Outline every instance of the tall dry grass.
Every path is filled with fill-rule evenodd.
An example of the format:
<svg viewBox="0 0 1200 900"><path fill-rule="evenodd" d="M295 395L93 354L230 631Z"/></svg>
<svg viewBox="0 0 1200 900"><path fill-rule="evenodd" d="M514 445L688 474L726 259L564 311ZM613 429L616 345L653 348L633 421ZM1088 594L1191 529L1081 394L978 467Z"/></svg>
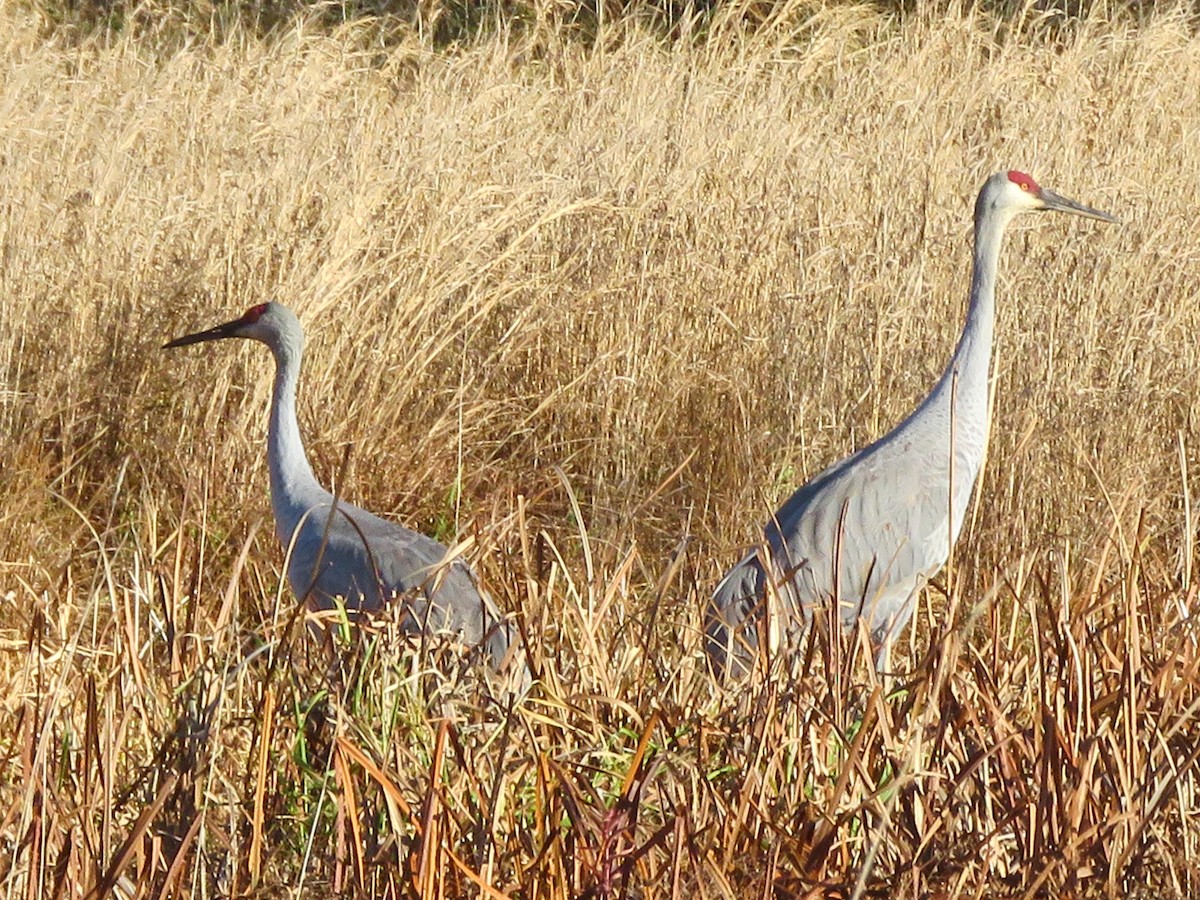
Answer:
<svg viewBox="0 0 1200 900"><path fill-rule="evenodd" d="M418 35L384 46L369 24L194 42L168 53L136 38L69 39L9 7L0 15L0 687L0 884L5 896L302 894L392 896L883 896L1194 895L1200 876L1193 485L1199 450L1195 215L1200 47L1183 15L1164 13L1140 25L1097 17L1047 37L960 8L894 20L868 8L829 5L750 36L672 43L620 23L594 45L501 33L444 53ZM961 326L973 193L990 171L1011 165L1126 220L1119 230L1049 217L1017 227L1003 261L992 449L969 525L896 657L902 676L879 685L852 641L822 636L734 693L708 680L697 635L704 596L780 499L827 463L889 429L933 382ZM310 331L300 406L315 469L342 494L446 540L467 536L487 587L524 622L543 687L515 711L386 632L351 638L337 663L288 627L262 457L270 362L260 348L221 345L165 354L164 339L230 317L267 297L291 304Z"/></svg>

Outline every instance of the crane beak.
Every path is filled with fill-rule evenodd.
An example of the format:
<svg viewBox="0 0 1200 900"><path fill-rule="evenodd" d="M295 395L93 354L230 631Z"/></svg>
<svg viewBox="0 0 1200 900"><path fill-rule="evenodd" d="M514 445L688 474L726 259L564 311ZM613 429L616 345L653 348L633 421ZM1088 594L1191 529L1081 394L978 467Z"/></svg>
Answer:
<svg viewBox="0 0 1200 900"><path fill-rule="evenodd" d="M174 339L163 345L163 349L179 347L214 340L239 336L238 332L245 323L242 318L237 319L209 329Z"/></svg>
<svg viewBox="0 0 1200 900"><path fill-rule="evenodd" d="M1113 216L1062 196L1046 189L1041 189L1040 197L1044 204L1044 210L1058 211L1070 213L1093 219L1116 224L1120 224L1120 220Z"/></svg>

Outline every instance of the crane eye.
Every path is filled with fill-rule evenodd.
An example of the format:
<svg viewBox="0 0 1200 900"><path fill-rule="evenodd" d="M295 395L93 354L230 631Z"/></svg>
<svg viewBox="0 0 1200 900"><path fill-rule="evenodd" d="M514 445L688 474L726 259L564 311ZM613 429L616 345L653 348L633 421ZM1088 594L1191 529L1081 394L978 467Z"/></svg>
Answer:
<svg viewBox="0 0 1200 900"><path fill-rule="evenodd" d="M1019 186L1023 191L1028 192L1029 190L1029 183L1024 181L1019 182Z"/></svg>

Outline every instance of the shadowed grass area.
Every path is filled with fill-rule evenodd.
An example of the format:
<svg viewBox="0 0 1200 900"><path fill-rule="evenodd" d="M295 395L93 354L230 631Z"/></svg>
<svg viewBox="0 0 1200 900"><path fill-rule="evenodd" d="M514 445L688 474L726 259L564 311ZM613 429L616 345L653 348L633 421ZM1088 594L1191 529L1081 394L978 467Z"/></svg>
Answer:
<svg viewBox="0 0 1200 900"><path fill-rule="evenodd" d="M69 37L11 11L0 22L0 686L0 879L13 894L278 895L602 897L631 896L1188 896L1197 892L1198 687L1191 485L1200 438L1192 406L1198 383L1194 131L1200 48L1182 11L1141 22L1097 15L1050 39L968 8L890 18L870 8L828 5L773 29L676 42L624 20L593 46L501 31L445 52L414 28L383 45L373 24L302 22L266 37L244 30L168 50L142 36ZM1002 258L992 447L967 529L895 655L897 675L879 684L856 638L814 629L802 653L771 661L737 692L710 682L698 640L703 600L779 501L811 474L892 427L929 388L954 345L968 284L970 203L986 175L1010 165L1125 220L1120 229L1039 218L1017 225ZM502 608L519 612L542 687L514 710L431 646L410 646L388 626L346 638L336 663L292 618L266 498L267 353L237 344L172 355L160 343L270 297L295 308L310 334L299 407L315 471L342 496L442 538L475 538L469 556Z"/></svg>

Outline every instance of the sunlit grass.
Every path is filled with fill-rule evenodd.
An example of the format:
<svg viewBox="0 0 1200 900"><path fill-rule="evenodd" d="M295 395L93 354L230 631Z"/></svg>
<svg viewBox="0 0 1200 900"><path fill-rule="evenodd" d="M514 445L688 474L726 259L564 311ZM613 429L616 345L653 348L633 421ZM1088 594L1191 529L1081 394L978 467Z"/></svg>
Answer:
<svg viewBox="0 0 1200 900"><path fill-rule="evenodd" d="M753 34L719 21L705 40L676 42L623 21L598 42L555 40L551 12L537 27L448 49L417 33L301 22L266 39L235 29L222 41L65 36L8 10L0 20L0 686L0 882L11 895L84 895L111 885L145 896L351 892L367 896L707 896L1044 896L1196 894L1200 683L1191 491L1200 432L1192 409L1200 378L1194 143L1200 48L1185 17L1164 12L1140 24L1097 16L1055 32L966 10L892 18L863 7L776 4L779 20ZM993 435L979 494L951 565L925 594L888 679L877 680L858 636L821 632L735 690L712 683L700 649L702 602L772 509L811 474L889 429L932 385L962 324L973 195L988 173L1011 165L1124 220L1120 229L1039 218L1015 228L1002 259ZM342 496L445 540L475 538L470 559L501 607L519 614L540 686L518 707L444 649L406 640L388 626L340 636L335 658L294 618L270 521L263 450L270 361L260 347L233 343L186 355L160 351L164 339L229 318L268 297L294 307L308 331L300 416L316 472Z"/></svg>

